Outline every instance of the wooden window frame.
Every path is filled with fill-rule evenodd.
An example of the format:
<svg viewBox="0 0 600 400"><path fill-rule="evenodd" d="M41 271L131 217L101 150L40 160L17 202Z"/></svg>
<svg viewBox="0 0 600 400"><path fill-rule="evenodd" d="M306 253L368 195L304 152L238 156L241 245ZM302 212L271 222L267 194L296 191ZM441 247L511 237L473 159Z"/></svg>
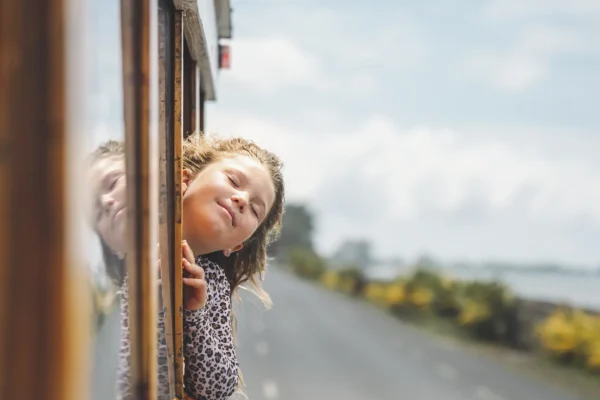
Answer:
<svg viewBox="0 0 600 400"><path fill-rule="evenodd" d="M199 111L199 130L202 132L206 131L205 130L205 101L206 97L205 93L202 89L202 86L200 86L199 91L199 107L198 105Z"/></svg>
<svg viewBox="0 0 600 400"><path fill-rule="evenodd" d="M175 398L176 376L175 367L174 314L175 297L172 288L175 281L173 260L174 254L174 237L173 222L175 217L174 208L174 197L167 195L174 192L173 178L174 174L174 157L172 135L175 117L174 104L174 33L175 11L171 0L159 0L158 4L159 12L158 54L159 84L159 152L160 156L159 173L159 227L162 291L161 295L165 326L165 338L167 346L168 362L168 370L170 397Z"/></svg>
<svg viewBox="0 0 600 400"><path fill-rule="evenodd" d="M163 308L165 312L165 332L168 352L169 368L169 384L171 398L184 399L184 376L183 307L183 272L181 264L182 256L182 195L181 191L182 175L182 155L184 126L190 123L189 109L185 96L186 75L184 65L184 53L183 14L182 10L177 10L171 2L162 0L159 4L165 20L165 28L159 35L160 51L164 51L160 60L159 96L161 105L160 138L160 194L159 198L160 244L161 260L169 260L161 263L162 295Z"/></svg>
<svg viewBox="0 0 600 400"><path fill-rule="evenodd" d="M198 116L197 113L198 108L197 85L197 68L195 60L192 58L187 41L184 40L184 47L183 66L184 70L183 79L183 97L184 101L183 106L183 129L184 139L197 131Z"/></svg>
<svg viewBox="0 0 600 400"><path fill-rule="evenodd" d="M82 65L75 49L70 49L82 30L81 8L76 0L22 0L3 2L0 6L0 125L0 189L6 196L0 196L0 242L6 245L0 255L0 326L4 327L0 340L0 397L34 400L43 392L46 398L59 400L87 398L89 388L90 358L91 324L82 324L90 314L91 300L84 281L84 260L78 258L68 206L71 202L69 152L73 151L70 134L81 134L81 98L85 93L66 83ZM127 260L132 389L134 399L155 399L157 394L157 342L156 231L160 236L160 256L167 261L161 267L163 307L167 312L167 330L173 398L184 399L183 380L183 294L181 261L182 181L182 141L192 132L204 130L204 103L206 96L200 79L202 75L193 54L205 62L196 42L193 47L185 41L186 34L191 36L199 23L197 9L186 31L186 12L181 8L184 2L167 0L121 0L122 58L128 211ZM167 29L162 38L167 55L158 64L152 46L158 46L156 23L160 4L168 8ZM159 108L154 113L153 88L158 82ZM25 163L16 156L26 151L31 155ZM24 284L24 269L34 278ZM156 124L159 135L152 134ZM36 176L35 181L22 176Z"/></svg>
<svg viewBox="0 0 600 400"><path fill-rule="evenodd" d="M152 48L156 43L153 36L156 31L151 24L158 10L153 0L121 0L121 22L125 135L127 187L127 242L128 246L126 265L128 277L130 356L131 383L133 399L156 399L157 391L157 335L156 240L157 225L154 218L157 214L156 195L157 191L156 176L156 158L157 138L151 131L155 114L152 109L152 87L155 85Z"/></svg>
<svg viewBox="0 0 600 400"><path fill-rule="evenodd" d="M69 205L74 201L69 163L74 153L70 143L81 126L81 92L66 82L80 76L82 65L77 55L81 43L76 35L82 32L81 21L63 22L74 17L78 4L64 0L22 0L0 2L0 142L0 243L0 327L0 398L30 400L38 398L72 400L88 397L89 370L83 366L89 365L91 325L85 323L90 314L91 300L82 258L78 257L75 241L74 223ZM27 153L26 162L21 158Z"/></svg>
<svg viewBox="0 0 600 400"><path fill-rule="evenodd" d="M174 242L173 247L173 274L174 280L171 287L174 294L173 308L175 365L175 395L177 399L184 399L184 371L183 308L183 293L182 244L182 195L181 191L182 183L183 105L184 101L183 94L183 51L184 47L183 20L183 14L182 10L176 10L174 16L174 57L173 61L174 67L173 71L174 89L174 120L172 137L173 149L173 172L172 176L174 188L174 207L173 212L174 216L172 225Z"/></svg>
<svg viewBox="0 0 600 400"><path fill-rule="evenodd" d="M187 398L184 388L184 364L183 271L181 266L182 254L182 202L183 140L193 133L198 122L197 102L198 94L197 68L185 39L185 14L179 4L161 0L160 7L168 22L165 31L159 35L160 49L164 49L163 58L160 62L159 94L161 106L160 136L160 186L159 210L161 260L170 260L161 264L162 290L162 298L165 315L165 325L169 364L169 376L170 396L176 399Z"/></svg>

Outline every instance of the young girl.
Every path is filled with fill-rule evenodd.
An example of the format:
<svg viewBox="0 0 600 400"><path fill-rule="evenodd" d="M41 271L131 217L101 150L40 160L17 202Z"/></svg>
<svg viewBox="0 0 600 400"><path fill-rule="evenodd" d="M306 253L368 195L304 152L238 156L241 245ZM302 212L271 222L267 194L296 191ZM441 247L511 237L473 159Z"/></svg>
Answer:
<svg viewBox="0 0 600 400"><path fill-rule="evenodd" d="M182 203L184 220L182 225L184 244L182 265L188 273L184 281L184 343L185 369L184 382L186 393L193 398L212 400L228 399L238 387L239 375L232 330L231 299L241 285L249 282L263 300L268 301L268 297L259 285L266 266L266 247L280 228L283 211L284 189L280 160L273 154L244 139L210 139L192 136L185 141L183 151ZM126 278L123 267L125 250L122 246L125 226L125 194L124 154L122 143L110 141L95 151L91 158L95 198L94 228L101 239L109 276L120 287L122 334L119 371L119 384L122 398L131 397L129 369L129 341ZM158 399L169 399L164 310L159 313L158 384Z"/></svg>

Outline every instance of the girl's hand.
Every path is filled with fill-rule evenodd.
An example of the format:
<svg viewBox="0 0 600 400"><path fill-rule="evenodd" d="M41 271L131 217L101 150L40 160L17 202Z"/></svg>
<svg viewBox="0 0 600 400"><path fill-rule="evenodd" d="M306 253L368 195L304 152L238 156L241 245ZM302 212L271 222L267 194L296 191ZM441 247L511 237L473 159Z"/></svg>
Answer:
<svg viewBox="0 0 600 400"><path fill-rule="evenodd" d="M184 276L183 281L184 285L184 294L183 305L186 310L199 310L206 304L207 296L207 287L203 268L195 264L195 258L193 253L186 241L183 241L182 248L183 257L182 259L182 263L184 270Z"/></svg>

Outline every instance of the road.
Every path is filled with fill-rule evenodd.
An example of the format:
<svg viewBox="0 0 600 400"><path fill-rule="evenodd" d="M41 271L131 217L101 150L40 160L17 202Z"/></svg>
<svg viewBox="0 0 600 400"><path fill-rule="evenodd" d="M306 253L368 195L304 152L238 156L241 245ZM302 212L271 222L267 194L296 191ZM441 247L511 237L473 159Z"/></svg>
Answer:
<svg viewBox="0 0 600 400"><path fill-rule="evenodd" d="M92 373L92 400L112 400L116 399L116 387L118 356L120 335L120 327L119 310L117 305L109 316L108 315L96 337L93 353L94 361Z"/></svg>
<svg viewBox="0 0 600 400"><path fill-rule="evenodd" d="M510 369L506 362L496 361L420 331L361 301L327 291L320 287L298 279L273 268L269 272L265 287L272 297L275 306L269 311L262 311L246 301L239 319L239 357L246 384L246 393L251 400L302 400L306 399L375 400L568 400L576 398L532 377Z"/></svg>
<svg viewBox="0 0 600 400"><path fill-rule="evenodd" d="M269 271L265 286L273 298L274 307L266 312L255 299L244 296L243 312L237 312L239 357L246 386L245 391L250 400L399 400L576 400L576 397L518 370L512 370L508 364L463 348L446 340L424 333L363 302L327 291L318 286L298 279L285 272L274 268ZM118 345L118 319L116 314L109 318L98 338L97 354L105 360L96 367L95 400L104 399L112 388L116 358L116 346L112 351L114 357L108 356L104 349Z"/></svg>

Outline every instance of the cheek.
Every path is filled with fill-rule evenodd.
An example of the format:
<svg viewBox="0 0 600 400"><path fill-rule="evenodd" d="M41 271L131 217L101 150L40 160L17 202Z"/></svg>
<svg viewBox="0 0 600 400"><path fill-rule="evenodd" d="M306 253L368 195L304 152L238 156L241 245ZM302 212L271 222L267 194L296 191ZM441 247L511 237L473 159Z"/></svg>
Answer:
<svg viewBox="0 0 600 400"><path fill-rule="evenodd" d="M184 210L186 217L195 215L200 207L202 203L202 197L196 192L192 192L188 191L183 195L182 202L182 207Z"/></svg>
<svg viewBox="0 0 600 400"><path fill-rule="evenodd" d="M105 242L112 248L114 244L113 236L109 228L105 222L103 221L102 221L98 223L97 228L98 233L102 240Z"/></svg>
<svg viewBox="0 0 600 400"><path fill-rule="evenodd" d="M121 178L119 181L115 190L115 198L116 198L121 201L125 201L127 192L126 191L126 186L125 179Z"/></svg>
<svg viewBox="0 0 600 400"><path fill-rule="evenodd" d="M241 241L244 241L250 238L254 233L257 230L258 226L256 221L251 219L248 219L244 224L240 232Z"/></svg>
<svg viewBox="0 0 600 400"><path fill-rule="evenodd" d="M200 229L206 225L206 221L210 214L208 210L206 199L198 195L193 195L191 196L184 196L182 205L183 217L182 221L184 225L187 225L191 228L196 229L196 228Z"/></svg>

